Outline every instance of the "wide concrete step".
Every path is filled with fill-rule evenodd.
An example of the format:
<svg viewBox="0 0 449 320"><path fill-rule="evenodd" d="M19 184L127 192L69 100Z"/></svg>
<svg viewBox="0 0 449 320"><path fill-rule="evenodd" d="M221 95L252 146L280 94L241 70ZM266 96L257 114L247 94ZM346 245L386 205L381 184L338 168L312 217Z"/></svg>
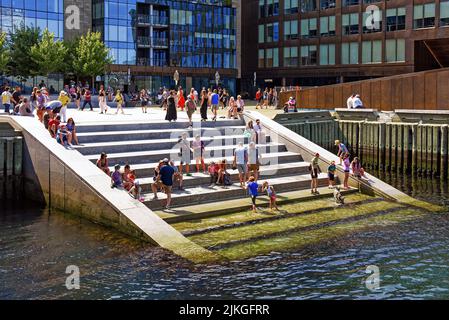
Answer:
<svg viewBox="0 0 449 320"><path fill-rule="evenodd" d="M243 134L246 126L233 126L206 128L204 127L192 129L182 129L162 130L158 129L146 130L123 130L118 124L117 129L118 131L106 131L78 132L77 133L80 144L120 141L154 140L161 139L178 139L185 131L192 137L199 134L203 137L209 137L237 135Z"/></svg>
<svg viewBox="0 0 449 320"><path fill-rule="evenodd" d="M131 152L171 149L175 148L178 144L179 138L175 138L173 139L156 139L148 140L126 141L101 142L97 143L86 143L78 146L74 146L78 151L84 155L97 155L103 152L110 154L124 152L122 151ZM202 140L204 143L206 148L217 146L236 146L240 142L242 142L249 145L250 139L242 135L233 135L231 136L203 137ZM189 141L191 142L195 139L190 137ZM270 142L269 136L266 142Z"/></svg>
<svg viewBox="0 0 449 320"><path fill-rule="evenodd" d="M173 209L169 211L164 211L160 210L156 211L159 216L185 235L190 235L202 233L226 227L239 225L257 220L273 218L273 215L262 214L258 215L249 215L245 210L251 211L251 201L247 198L246 198L196 205L190 205ZM291 191L278 194L277 201L277 205L285 205L291 203L301 203L309 201L308 206L303 206L311 210L315 210L325 208L332 208L336 205L333 199L333 190L326 187L322 187L318 189L320 195L312 195L309 190ZM258 198L258 208L269 208L269 201L268 196L264 195ZM353 189L346 191L341 191L344 196L351 194L358 193L358 189ZM368 197L363 197L360 199L365 199ZM355 201L360 201L357 197ZM234 213L243 213L238 215ZM210 218L217 217L213 219Z"/></svg>
<svg viewBox="0 0 449 320"><path fill-rule="evenodd" d="M282 177L292 175L303 175L308 173L308 169L309 163L303 162L291 162L293 163L279 164L266 166L262 166L260 170L260 179L266 179L276 177ZM185 189L186 188L201 186L208 186L210 183L210 177L208 174L200 173L192 173L192 176L188 176L184 175L183 185ZM151 192L151 185L154 181L152 175L151 177L139 178L139 182L143 192ZM231 175L232 182L238 182L239 180L238 170L229 169L228 171Z"/></svg>
<svg viewBox="0 0 449 320"><path fill-rule="evenodd" d="M166 121L162 122L161 121L155 122L150 121L146 122L114 122L92 123L77 124L77 132L81 133L90 132L102 132L107 131L111 132L116 131L149 130L162 130L185 129L189 128L189 123L187 121L171 122ZM229 120L225 119L214 122L194 122L194 128L200 129L201 128L209 128L233 126L240 126L244 125L244 120Z"/></svg>
<svg viewBox="0 0 449 320"><path fill-rule="evenodd" d="M128 163L139 164L151 162L157 162L165 158L172 159L179 162L181 160L178 154L180 152L180 148L176 147L175 148L163 150L143 151L117 153L109 154L108 157L110 164L126 164ZM218 146L216 147L212 147L206 148L204 155L205 160L210 162L210 159L215 159L225 157L232 157L236 146ZM277 153L287 151L286 146L282 144L271 143L264 145L259 145L258 147L261 155L269 153ZM95 163L99 157L99 153L95 155L87 155L86 157L91 161Z"/></svg>
<svg viewBox="0 0 449 320"><path fill-rule="evenodd" d="M279 153L261 154L261 164L264 166L280 164L286 164L294 162L299 162L303 161L303 160L300 154L291 152L277 152ZM139 177L152 177L154 174L154 170L158 163L161 159L152 162L142 163L136 163L132 161L119 163L114 160L116 159L109 159L110 168L111 172L112 172L116 163L123 165L126 163L130 165L132 169L136 171L136 175ZM232 164L233 158L232 156L223 157L211 158L206 160L206 165L213 161L217 162L221 161L225 159L229 165ZM190 166L190 172L195 172L196 168L194 160ZM175 165L179 166L179 161L175 161Z"/></svg>
<svg viewBox="0 0 449 320"><path fill-rule="evenodd" d="M227 200L239 198L248 198L248 193L245 189L241 188L239 184L234 184L226 188L220 186L210 187L205 186L199 187L188 188L183 191L174 190L172 197L172 207L178 207L183 206L187 203L191 205L196 204L201 204L215 202L221 202ZM259 182L267 181L272 185L273 185L277 193L279 193L296 190L302 190L310 188L311 178L309 174L305 175L297 175L285 177L267 179ZM158 193L159 199L153 200L153 195L149 193L145 195L145 203L150 209L155 210L162 209L166 204L166 194ZM321 174L319 178L319 186L324 187L327 183L327 175Z"/></svg>

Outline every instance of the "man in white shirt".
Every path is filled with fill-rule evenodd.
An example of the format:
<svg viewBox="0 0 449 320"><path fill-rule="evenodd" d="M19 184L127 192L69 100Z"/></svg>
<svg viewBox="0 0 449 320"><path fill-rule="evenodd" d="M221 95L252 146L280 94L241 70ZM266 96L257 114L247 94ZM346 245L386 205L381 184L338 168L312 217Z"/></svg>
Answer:
<svg viewBox="0 0 449 320"><path fill-rule="evenodd" d="M347 108L349 109L353 109L354 107L354 100L356 96L355 94L354 94L350 96L347 101Z"/></svg>
<svg viewBox="0 0 449 320"><path fill-rule="evenodd" d="M248 153L247 148L244 147L243 143L240 142L234 152L234 161L233 166L237 168L238 169L240 182L241 187L244 187L244 185L247 179L248 167Z"/></svg>
<svg viewBox="0 0 449 320"><path fill-rule="evenodd" d="M363 103L360 98L360 95L356 95L353 101L353 108L355 109L359 109L364 108Z"/></svg>

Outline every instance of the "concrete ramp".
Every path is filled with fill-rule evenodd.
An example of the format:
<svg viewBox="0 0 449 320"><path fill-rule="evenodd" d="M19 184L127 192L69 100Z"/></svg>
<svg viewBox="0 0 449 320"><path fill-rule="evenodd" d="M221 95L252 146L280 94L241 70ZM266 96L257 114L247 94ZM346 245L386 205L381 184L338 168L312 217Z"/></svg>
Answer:
<svg viewBox="0 0 449 320"><path fill-rule="evenodd" d="M38 201L45 201L49 208L63 211L115 229L137 238L148 241L154 244L171 251L180 256L196 263L219 261L221 257L188 240L162 219L144 205L130 198L125 192L110 188L110 179L90 161L75 150L67 150L50 137L44 127L33 118L6 116L4 120L12 123L15 128L20 127L24 138L24 159L23 164L24 186L26 195Z"/></svg>

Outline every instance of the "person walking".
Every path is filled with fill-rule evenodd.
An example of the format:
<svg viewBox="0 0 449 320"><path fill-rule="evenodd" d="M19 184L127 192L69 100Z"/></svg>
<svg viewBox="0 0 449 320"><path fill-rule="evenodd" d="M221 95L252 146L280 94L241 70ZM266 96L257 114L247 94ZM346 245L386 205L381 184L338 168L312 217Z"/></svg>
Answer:
<svg viewBox="0 0 449 320"><path fill-rule="evenodd" d="M140 93L140 99L142 111L144 113L148 113L147 111L149 103L149 97L145 89L142 89Z"/></svg>
<svg viewBox="0 0 449 320"><path fill-rule="evenodd" d="M78 111L81 110L81 102L82 92L80 87L77 87L76 90L75 103Z"/></svg>
<svg viewBox="0 0 449 320"><path fill-rule="evenodd" d="M85 89L84 96L83 94L84 99L83 108L82 106L81 111L84 111L85 108L88 104L90 108L90 111L95 111L93 110L92 101L92 95L90 90L89 89Z"/></svg>
<svg viewBox="0 0 449 320"><path fill-rule="evenodd" d="M175 121L176 123L177 117L177 111L175 99L175 92L173 91L171 91L166 99L167 109L165 120L170 122Z"/></svg>
<svg viewBox="0 0 449 320"><path fill-rule="evenodd" d="M345 190L349 190L350 189L349 185L350 167L351 167L350 156L348 152L347 154L345 154L343 162L345 175L344 178L344 188Z"/></svg>
<svg viewBox="0 0 449 320"><path fill-rule="evenodd" d="M184 95L184 93L182 87L179 87L177 95L178 101L178 108L182 109L180 110L183 111L184 111L186 101Z"/></svg>
<svg viewBox="0 0 449 320"><path fill-rule="evenodd" d="M181 161L179 171L181 175L183 172L183 166L185 166L185 171L187 176L191 176L190 171L191 158L191 154L193 150L190 143L187 139L188 135L185 131L182 135L181 139L179 140L180 150Z"/></svg>
<svg viewBox="0 0 449 320"><path fill-rule="evenodd" d="M207 112L208 108L208 99L207 92L206 90L202 90L201 93L200 109L201 117L201 121L203 122L208 120Z"/></svg>
<svg viewBox="0 0 449 320"><path fill-rule="evenodd" d="M205 146L203 141L201 140L201 136L197 135L192 143L193 155L194 160L195 158L197 173L201 172L200 171L200 164L201 166L204 174L207 174L206 167L204 159Z"/></svg>
<svg viewBox="0 0 449 320"><path fill-rule="evenodd" d="M189 129L192 128L193 128L193 114L196 112L197 108L196 104L192 97L189 95L185 104L185 106L187 114L189 121Z"/></svg>
<svg viewBox="0 0 449 320"><path fill-rule="evenodd" d="M67 107L70 102L70 99L65 91L61 91L59 96L58 99L62 104L61 111L60 109L59 115L61 116L63 124L67 122Z"/></svg>
<svg viewBox="0 0 449 320"><path fill-rule="evenodd" d="M210 97L211 103L211 109L214 115L213 119L211 120L216 121L217 121L219 104L219 96L216 89L212 92L212 93Z"/></svg>
<svg viewBox="0 0 449 320"><path fill-rule="evenodd" d="M114 99L114 100L117 104L116 113L117 115L120 110L122 114L125 114L123 109L124 99L123 95L120 90L117 90L117 93Z"/></svg>
<svg viewBox="0 0 449 320"><path fill-rule="evenodd" d="M100 114L106 114L108 109L106 99L106 93L103 85L100 86L99 95L99 100Z"/></svg>
<svg viewBox="0 0 449 320"><path fill-rule="evenodd" d="M259 186L255 179L255 177L250 177L247 183L246 188L247 189L252 202L252 209L253 213L257 213L257 205L256 203L258 195Z"/></svg>

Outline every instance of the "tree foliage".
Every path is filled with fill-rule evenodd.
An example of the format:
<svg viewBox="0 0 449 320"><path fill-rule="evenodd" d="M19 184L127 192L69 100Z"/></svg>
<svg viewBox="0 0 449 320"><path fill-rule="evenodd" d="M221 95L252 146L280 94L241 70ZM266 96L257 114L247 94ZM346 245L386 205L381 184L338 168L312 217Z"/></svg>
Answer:
<svg viewBox="0 0 449 320"><path fill-rule="evenodd" d="M6 73L6 68L9 61L9 55L7 45L7 35L5 32L1 32L0 35L0 75L4 75L2 74Z"/></svg>
<svg viewBox="0 0 449 320"><path fill-rule="evenodd" d="M73 64L73 71L79 76L87 76L92 77L104 74L106 70L107 65L113 62L109 55L109 50L101 40L101 33L89 31L86 35L81 36L75 49L75 54Z"/></svg>
<svg viewBox="0 0 449 320"><path fill-rule="evenodd" d="M9 33L10 43L9 51L10 59L7 68L7 73L10 75L15 76L24 81L26 79L31 76L34 76L38 70L37 66L31 55L31 48L39 42L39 29L26 26L23 23L20 27L16 27Z"/></svg>
<svg viewBox="0 0 449 320"><path fill-rule="evenodd" d="M43 32L39 42L31 47L31 56L37 68L36 73L42 76L54 73L63 72L65 65L65 58L67 54L67 49L62 41L55 39L54 33L51 33L47 28Z"/></svg>

